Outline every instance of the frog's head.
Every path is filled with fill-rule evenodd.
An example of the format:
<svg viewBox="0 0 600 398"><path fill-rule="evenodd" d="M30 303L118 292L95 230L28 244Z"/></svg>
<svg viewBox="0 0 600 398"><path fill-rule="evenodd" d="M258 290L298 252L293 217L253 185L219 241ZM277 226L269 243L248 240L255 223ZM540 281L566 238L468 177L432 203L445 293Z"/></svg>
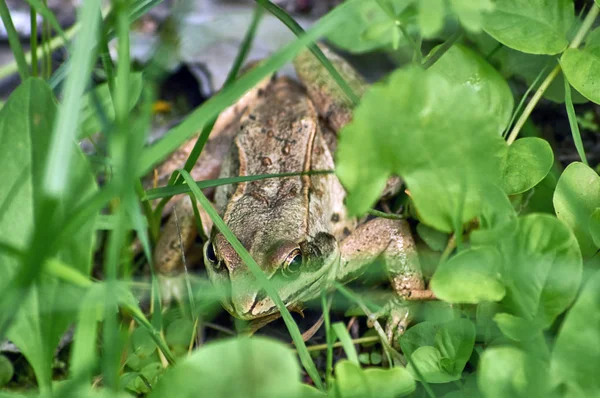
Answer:
<svg viewBox="0 0 600 398"><path fill-rule="evenodd" d="M277 291L284 304L289 308L299 308L302 303L314 297L334 278L340 258L339 246L334 236L326 232L319 232L311 237L291 237L279 233L274 228L265 230L245 239L241 239L243 245L248 251ZM261 286L232 246L221 233L213 232L211 239L204 245L204 260L210 280L221 292L223 306L233 315L241 319L250 320L271 315L278 311L273 301Z"/></svg>

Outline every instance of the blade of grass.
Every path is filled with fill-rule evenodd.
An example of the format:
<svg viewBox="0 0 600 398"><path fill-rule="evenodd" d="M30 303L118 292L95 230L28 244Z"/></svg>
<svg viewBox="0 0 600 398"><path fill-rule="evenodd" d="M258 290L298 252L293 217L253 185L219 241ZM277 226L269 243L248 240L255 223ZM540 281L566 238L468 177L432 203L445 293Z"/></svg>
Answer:
<svg viewBox="0 0 600 398"><path fill-rule="evenodd" d="M424 69L428 69L438 61L457 41L461 39L463 35L461 31L457 31L449 38L445 41L432 53L427 56L423 61L421 65Z"/></svg>
<svg viewBox="0 0 600 398"><path fill-rule="evenodd" d="M326 69L343 92L348 98L354 106L358 105L360 99L339 73L317 45L313 43L309 43L308 46L310 50ZM306 34L303 28L288 14L280 7L267 0L255 0L259 4L282 22L299 38ZM337 9L332 12L341 12Z"/></svg>
<svg viewBox="0 0 600 398"><path fill-rule="evenodd" d="M538 74L535 79L523 95L517 107L514 111L509 122L506 127L502 135L504 138L507 135L514 121L519 113L523 107L527 98L531 92L537 85L546 71L550 65L546 65Z"/></svg>
<svg viewBox="0 0 600 398"><path fill-rule="evenodd" d="M570 126L573 139L575 146L581 160L584 164L588 165L588 163L580 132L574 107L571 96L571 87L566 75L564 76L565 98L565 104Z"/></svg>
<svg viewBox="0 0 600 398"><path fill-rule="evenodd" d="M333 348L335 341L335 336L331 327L330 315L329 310L331 301L327 304L326 293L325 289L321 291L321 302L325 328L326 336L326 345L327 349L326 356L326 376L325 378L327 387L330 388L332 384L333 362Z"/></svg>
<svg viewBox="0 0 600 398"><path fill-rule="evenodd" d="M103 336L102 372L105 385L111 390L115 392L119 390L119 374L122 342L119 335L120 325L114 310L118 306L117 297L117 280L122 251L127 239L126 227L127 215L132 216L136 213L134 188L131 168L135 163L135 152L129 149L135 150L134 142L139 134L128 134L129 123L128 116L128 106L130 67L130 45L128 8L126 0L114 1L115 21L118 49L118 62L115 80L114 102L116 127L109 136L109 153L117 171L113 175L112 179L115 183L121 201L113 203L112 209L116 222L116 228L111 231L105 253L104 269L106 285ZM99 8L95 20L99 20Z"/></svg>
<svg viewBox="0 0 600 398"><path fill-rule="evenodd" d="M69 170L73 153L72 144L75 140L81 110L80 102L88 82L92 67L92 62L95 57L96 36L98 30L101 1L97 0L89 0L83 3L81 11L81 24L87 27L81 33L75 43L74 50L70 62L78 67L72 70L66 82L64 100L60 107L59 112L51 140L51 146L45 171L45 183L43 188L48 196L57 197L65 190L67 182L67 174Z"/></svg>
<svg viewBox="0 0 600 398"><path fill-rule="evenodd" d="M201 189L230 184L234 184L242 182L247 182L272 178L292 177L295 176L309 175L332 174L333 171L326 170L324 171L298 172L291 173L269 174L256 175L252 176L233 177L210 180L197 181L196 185ZM178 194L189 193L190 191L190 186L183 184L185 185L168 186L146 190L144 195L140 199L146 201L173 196Z"/></svg>
<svg viewBox="0 0 600 398"><path fill-rule="evenodd" d="M331 326L333 330L342 344L344 350L348 359L349 360L359 366L360 364L356 350L353 344L352 339L345 326L341 321L336 323Z"/></svg>
<svg viewBox="0 0 600 398"><path fill-rule="evenodd" d="M7 5L5 0L0 0L0 17L7 32L9 44L14 56L21 80L23 81L29 77L29 70L20 41L18 34L15 28Z"/></svg>
<svg viewBox="0 0 600 398"><path fill-rule="evenodd" d="M316 386L322 391L325 391L319 374L302 338L301 334L290 313L281 299L277 291L263 272L238 239L230 230L195 183L189 173L184 170L180 171L195 197L213 221L218 230L222 233L250 270L259 283L276 305L280 313L297 348L301 362Z"/></svg>
<svg viewBox="0 0 600 398"><path fill-rule="evenodd" d="M225 88L206 102L186 118L184 122L172 129L159 141L144 151L138 175L144 175L150 171L153 166L177 148L187 139L196 134L198 127L203 125L235 101L244 93L256 85L266 76L274 72L293 59L295 55L307 45L332 30L351 12L354 7L363 8L365 4L358 0L352 0L343 3L318 21L313 27L297 40L278 51L272 56L237 80L235 84Z"/></svg>

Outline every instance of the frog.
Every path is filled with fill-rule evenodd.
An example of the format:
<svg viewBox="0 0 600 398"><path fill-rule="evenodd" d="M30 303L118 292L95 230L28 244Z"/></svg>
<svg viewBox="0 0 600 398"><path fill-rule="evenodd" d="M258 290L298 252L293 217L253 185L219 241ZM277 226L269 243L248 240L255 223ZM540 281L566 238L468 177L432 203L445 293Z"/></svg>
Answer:
<svg viewBox="0 0 600 398"><path fill-rule="evenodd" d="M294 66L300 81L285 76L268 78L247 93L218 119L207 146L209 151L212 140L218 140L221 153L208 155L209 162L200 158L194 169L210 177L218 172L219 179L267 174L287 174L285 177L269 178L218 186L214 192L214 206L225 223L274 285L282 301L289 310L301 312L305 303L331 287L334 281L345 284L359 277L378 259L384 263L395 298L379 312L371 315L371 323L382 314L388 317L385 332L390 343L403 334L413 317L410 300L433 297L426 288L410 226L405 219L380 217L363 220L349 215L344 203L346 192L336 175L330 172L335 169L334 155L339 131L352 120L352 104L311 52L307 50L295 57ZM277 307L225 236L204 217L206 240L202 249L203 261L210 281L220 294L222 306L233 316L253 323L255 330L280 316ZM172 274L181 267L181 256L194 242L196 229L192 201L186 196L174 206L176 214L169 219L156 247L157 267L160 274ZM328 58L358 96L368 89L367 83L346 61L324 46L320 46ZM401 184L397 178L391 178L383 194L395 194ZM222 155L220 166L215 159Z"/></svg>

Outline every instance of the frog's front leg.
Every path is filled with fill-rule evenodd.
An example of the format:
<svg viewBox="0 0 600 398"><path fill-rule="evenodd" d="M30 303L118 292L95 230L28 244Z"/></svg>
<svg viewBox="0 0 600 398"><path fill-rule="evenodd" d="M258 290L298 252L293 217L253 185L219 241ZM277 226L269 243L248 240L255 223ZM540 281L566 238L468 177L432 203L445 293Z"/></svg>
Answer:
<svg viewBox="0 0 600 398"><path fill-rule="evenodd" d="M387 315L386 334L391 344L394 340L394 336L401 335L413 318L407 301L413 299L430 299L434 296L426 290L415 245L408 223L403 220L394 220L377 218L360 225L351 235L341 242L341 261L338 273L338 279L344 282L354 279L363 273L367 267L377 259L383 259L393 288L398 297L384 307L384 311L374 314L375 319L381 315Z"/></svg>

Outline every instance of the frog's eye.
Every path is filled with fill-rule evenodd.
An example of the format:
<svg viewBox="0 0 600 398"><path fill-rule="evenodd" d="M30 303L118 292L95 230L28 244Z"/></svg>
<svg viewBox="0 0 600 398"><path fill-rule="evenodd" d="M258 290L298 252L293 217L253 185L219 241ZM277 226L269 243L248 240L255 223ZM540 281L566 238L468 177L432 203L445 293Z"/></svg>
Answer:
<svg viewBox="0 0 600 398"><path fill-rule="evenodd" d="M282 271L284 276L292 276L297 274L300 270L303 263L303 258L301 250L297 248L290 253L284 262Z"/></svg>
<svg viewBox="0 0 600 398"><path fill-rule="evenodd" d="M205 246L205 250L204 256L205 254L205 259L209 261L210 263L214 265L218 264L218 260L214 249L214 245L212 241L208 241Z"/></svg>

